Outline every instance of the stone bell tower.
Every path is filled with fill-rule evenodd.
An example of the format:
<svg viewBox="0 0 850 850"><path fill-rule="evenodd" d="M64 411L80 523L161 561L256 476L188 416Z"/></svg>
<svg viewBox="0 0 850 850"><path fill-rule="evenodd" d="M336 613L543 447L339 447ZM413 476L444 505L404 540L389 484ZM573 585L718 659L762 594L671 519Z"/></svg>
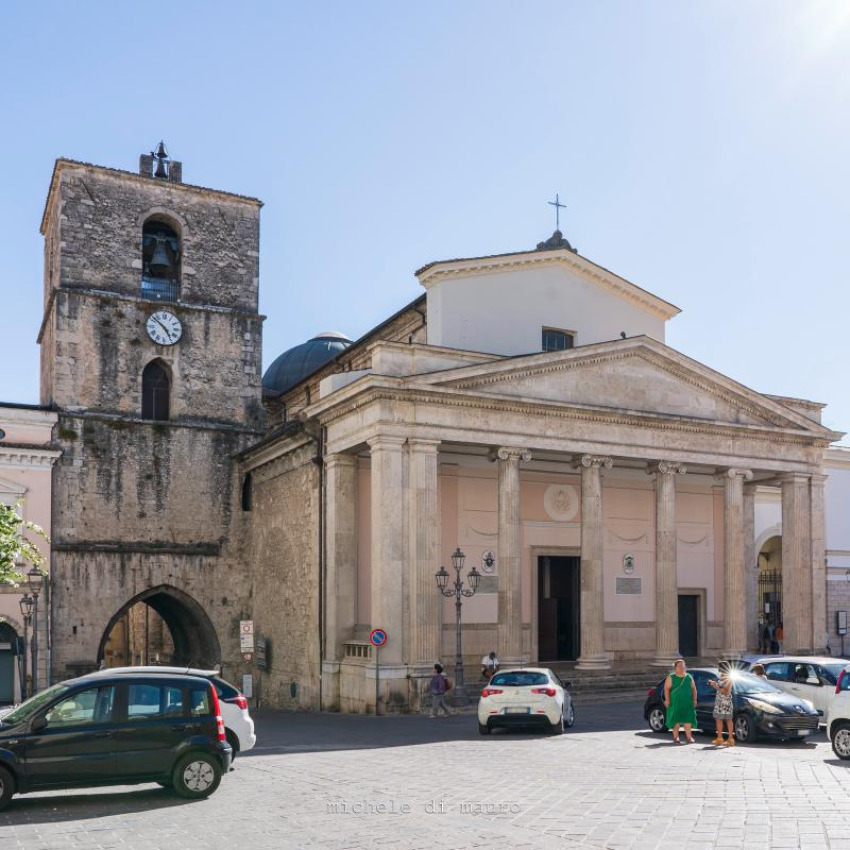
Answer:
<svg viewBox="0 0 850 850"><path fill-rule="evenodd" d="M41 348L41 401L60 413L55 437L64 452L54 472L53 567L54 676L96 666L104 659L111 632L138 602L146 603L171 631L174 662L227 663L238 658L238 621L246 592L232 553L239 524L239 482L234 480L232 456L255 438L261 427L261 318L258 314L260 200L183 183L181 163L171 160L162 141L154 152L140 156L138 173L61 159L56 161L41 227L45 239L44 316L39 336Z"/></svg>

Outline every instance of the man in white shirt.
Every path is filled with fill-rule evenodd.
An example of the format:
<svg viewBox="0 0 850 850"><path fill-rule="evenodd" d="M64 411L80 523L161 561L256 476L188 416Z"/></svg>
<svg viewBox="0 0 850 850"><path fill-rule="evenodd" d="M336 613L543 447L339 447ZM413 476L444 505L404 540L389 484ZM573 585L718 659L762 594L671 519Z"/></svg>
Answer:
<svg viewBox="0 0 850 850"><path fill-rule="evenodd" d="M482 679L489 681L495 673L497 673L500 668L500 663L494 650L482 658L482 669L481 673Z"/></svg>

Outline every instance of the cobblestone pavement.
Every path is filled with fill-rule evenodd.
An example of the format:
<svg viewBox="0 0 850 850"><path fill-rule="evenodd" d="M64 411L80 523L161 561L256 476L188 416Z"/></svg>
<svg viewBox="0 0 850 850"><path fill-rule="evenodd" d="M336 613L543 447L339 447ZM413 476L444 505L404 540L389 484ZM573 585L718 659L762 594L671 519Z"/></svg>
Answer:
<svg viewBox="0 0 850 850"><path fill-rule="evenodd" d="M205 802L186 802L153 785L20 796L0 818L0 849L109 848L156 850L191 848L328 848L332 850L492 850L496 848L629 848L635 850L654 848L846 848L850 848L850 768L836 759L822 733L809 741L715 749L699 734L695 745L674 745L644 728L640 704L582 706L576 727L560 738L522 732L479 738L473 715L434 720L416 716L385 717L257 713L259 748L239 759L217 793Z"/></svg>

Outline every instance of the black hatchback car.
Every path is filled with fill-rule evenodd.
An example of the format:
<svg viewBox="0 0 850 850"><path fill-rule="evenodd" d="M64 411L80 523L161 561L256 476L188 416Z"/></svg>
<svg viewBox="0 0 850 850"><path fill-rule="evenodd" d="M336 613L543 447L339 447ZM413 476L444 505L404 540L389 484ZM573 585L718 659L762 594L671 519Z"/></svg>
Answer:
<svg viewBox="0 0 850 850"><path fill-rule="evenodd" d="M101 674L95 677L83 677L57 684L34 696L0 718L0 809L4 808L14 794L50 789L155 782L187 798L201 799L213 794L231 763L232 751L226 739L216 690L208 680L193 676L150 673L109 677Z"/></svg>
<svg viewBox="0 0 850 850"><path fill-rule="evenodd" d="M752 743L760 736L784 739L798 739L818 732L819 715L810 702L784 693L765 679L737 670L733 675L733 704L735 737L740 742ZM719 671L714 668L696 668L687 671L693 676L697 690L697 727L705 732L714 732L713 708L716 692L708 683L719 678ZM666 714L664 704L664 679L649 691L644 707L644 716L653 732L666 732Z"/></svg>

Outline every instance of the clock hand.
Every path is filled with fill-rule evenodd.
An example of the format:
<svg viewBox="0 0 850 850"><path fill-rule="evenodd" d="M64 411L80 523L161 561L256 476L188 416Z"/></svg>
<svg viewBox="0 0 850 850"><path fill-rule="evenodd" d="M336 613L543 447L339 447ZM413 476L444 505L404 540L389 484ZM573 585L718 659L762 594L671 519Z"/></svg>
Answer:
<svg viewBox="0 0 850 850"><path fill-rule="evenodd" d="M154 320L157 324L161 325L160 326L166 334L167 337L170 338L170 332L168 328L154 316Z"/></svg>

